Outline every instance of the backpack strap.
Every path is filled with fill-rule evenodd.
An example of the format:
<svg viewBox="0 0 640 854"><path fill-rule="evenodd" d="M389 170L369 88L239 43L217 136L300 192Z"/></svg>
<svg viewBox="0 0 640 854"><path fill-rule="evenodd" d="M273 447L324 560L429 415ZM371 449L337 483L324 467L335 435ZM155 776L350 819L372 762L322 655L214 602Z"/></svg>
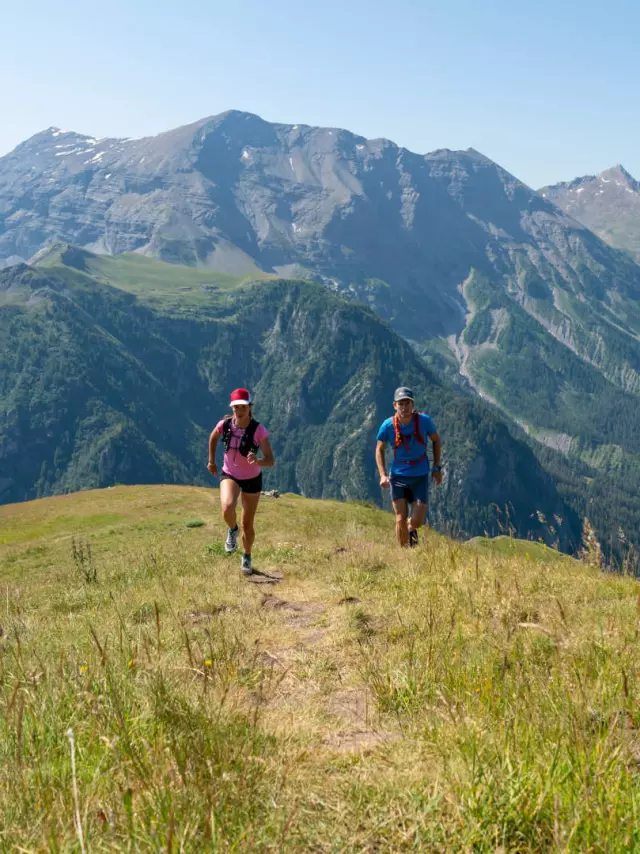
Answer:
<svg viewBox="0 0 640 854"><path fill-rule="evenodd" d="M261 423L252 418L249 424L245 429L240 441L238 452L245 457L251 452L257 452L259 446L255 441L255 434ZM229 451L232 433L233 415L224 420L222 434L222 442L225 452Z"/></svg>
<svg viewBox="0 0 640 854"><path fill-rule="evenodd" d="M229 449L231 434L233 416L229 416L229 417L225 419L223 423L222 436L222 443L226 454Z"/></svg>
<svg viewBox="0 0 640 854"><path fill-rule="evenodd" d="M427 458L426 447L426 442L422 434L420 427L420 413L416 411L413 415L413 437L417 443L425 446L425 453L421 455L418 459L406 461L412 466L416 465ZM411 437L405 436L401 433L400 424L398 416L394 414L392 421L394 432L394 457L399 447L404 446L407 453L409 453L409 440Z"/></svg>
<svg viewBox="0 0 640 854"><path fill-rule="evenodd" d="M252 418L243 435L240 442L239 450L242 456L246 456L251 452L256 452L260 446L255 441L255 434L260 424L259 422Z"/></svg>
<svg viewBox="0 0 640 854"><path fill-rule="evenodd" d="M425 446L427 444L422 434L420 426L420 413L416 411L413 416L414 426L414 437L417 442Z"/></svg>
<svg viewBox="0 0 640 854"><path fill-rule="evenodd" d="M399 419L397 415L393 415L392 422L394 430L394 449L398 448L404 444L404 438L401 433Z"/></svg>

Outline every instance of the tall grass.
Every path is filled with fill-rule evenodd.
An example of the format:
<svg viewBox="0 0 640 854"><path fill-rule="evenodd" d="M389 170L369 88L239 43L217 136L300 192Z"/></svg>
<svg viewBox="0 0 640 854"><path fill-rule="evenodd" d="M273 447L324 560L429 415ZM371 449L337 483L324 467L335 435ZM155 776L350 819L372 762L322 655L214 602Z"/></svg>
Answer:
<svg viewBox="0 0 640 854"><path fill-rule="evenodd" d="M635 580L608 575L537 545L502 542L476 549L430 534L416 550L400 552L393 545L393 520L375 509L283 498L259 508L255 565L285 579L273 588L242 581L237 561L206 547L224 534L209 492L152 487L64 497L97 516L106 505L123 520L83 531L100 572L89 586L73 564L70 533L58 534L50 516L57 499L41 502L41 527L30 504L32 533L1 547L3 593L0 643L0 851L80 851L80 830L86 851L360 851L571 852L640 850L638 592ZM74 736L79 828L77 821L68 730ZM185 530L180 519L208 519L204 527ZM158 523L163 519L178 519L176 530Z"/></svg>

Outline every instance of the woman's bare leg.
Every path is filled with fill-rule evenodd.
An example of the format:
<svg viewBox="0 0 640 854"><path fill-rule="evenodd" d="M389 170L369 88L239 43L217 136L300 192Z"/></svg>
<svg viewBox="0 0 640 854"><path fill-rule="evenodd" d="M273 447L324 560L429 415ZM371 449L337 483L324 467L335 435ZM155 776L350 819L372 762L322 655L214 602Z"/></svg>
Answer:
<svg viewBox="0 0 640 854"><path fill-rule="evenodd" d="M228 478L220 482L220 496L221 508L224 519L230 529L235 529L237 522L236 507L241 490L239 485L234 481Z"/></svg>
<svg viewBox="0 0 640 854"><path fill-rule="evenodd" d="M243 550L245 554L250 555L255 537L254 524L254 520L258 504L260 497L260 493L242 493L242 518L241 522Z"/></svg>

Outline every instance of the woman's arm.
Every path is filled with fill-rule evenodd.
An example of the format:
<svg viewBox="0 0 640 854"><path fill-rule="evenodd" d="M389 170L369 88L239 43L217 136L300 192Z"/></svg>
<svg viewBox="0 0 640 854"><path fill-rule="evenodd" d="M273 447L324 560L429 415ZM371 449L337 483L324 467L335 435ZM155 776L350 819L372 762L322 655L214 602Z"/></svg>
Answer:
<svg viewBox="0 0 640 854"><path fill-rule="evenodd" d="M262 458L258 459L256 453L250 452L247 456L247 461L252 464L255 464L262 468L274 466L275 460L271 446L267 437L261 442L259 447L263 454Z"/></svg>
<svg viewBox="0 0 640 854"><path fill-rule="evenodd" d="M209 458L207 467L211 474L216 475L217 473L217 469L215 461L215 456L218 442L220 435L215 427L209 438Z"/></svg>

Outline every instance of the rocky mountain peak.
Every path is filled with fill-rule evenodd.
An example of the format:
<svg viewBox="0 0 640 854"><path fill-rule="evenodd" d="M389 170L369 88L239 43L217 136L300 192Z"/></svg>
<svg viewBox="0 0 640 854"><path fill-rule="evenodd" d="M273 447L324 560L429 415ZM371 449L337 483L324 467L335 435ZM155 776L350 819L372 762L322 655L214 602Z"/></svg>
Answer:
<svg viewBox="0 0 640 854"><path fill-rule="evenodd" d="M615 187L637 191L640 186L638 182L621 164L617 164L596 175L587 175L578 177L570 181L562 182L540 188L539 193L546 198L553 198L556 193L583 191L591 185L593 192L604 191L607 184L613 185L610 189Z"/></svg>
<svg viewBox="0 0 640 854"><path fill-rule="evenodd" d="M620 163L604 171L597 176L596 180L600 180L603 184L613 182L618 187L622 187L636 192L639 188L639 184L634 178Z"/></svg>
<svg viewBox="0 0 640 854"><path fill-rule="evenodd" d="M63 150L75 147L84 143L94 143L98 141L87 135L74 131L64 130L53 126L37 133L18 145L7 157L23 154L26 152L35 150L46 151L50 149L54 152Z"/></svg>
<svg viewBox="0 0 640 854"><path fill-rule="evenodd" d="M284 276L300 271L373 304L408 337L459 332L465 313L460 287L472 268L494 272L503 263L515 281L522 275L515 257L533 242L558 270L566 270L562 254L585 237L572 234L576 224L497 164L474 149L414 153L386 139L368 139L338 128L270 123L251 113L232 109L154 136L137 139L99 139L52 126L0 159L0 258L29 258L52 241L61 240L104 255L135 251L167 261L241 275L262 271ZM423 318L408 307L421 307L428 293L431 311ZM601 187L616 187L618 178L602 177ZM387 283L383 290L371 282Z"/></svg>
<svg viewBox="0 0 640 854"><path fill-rule="evenodd" d="M596 175L590 175L577 178L569 182L563 182L550 186L541 188L540 195L552 202L615 247L627 250L640 261L640 183L620 163Z"/></svg>

